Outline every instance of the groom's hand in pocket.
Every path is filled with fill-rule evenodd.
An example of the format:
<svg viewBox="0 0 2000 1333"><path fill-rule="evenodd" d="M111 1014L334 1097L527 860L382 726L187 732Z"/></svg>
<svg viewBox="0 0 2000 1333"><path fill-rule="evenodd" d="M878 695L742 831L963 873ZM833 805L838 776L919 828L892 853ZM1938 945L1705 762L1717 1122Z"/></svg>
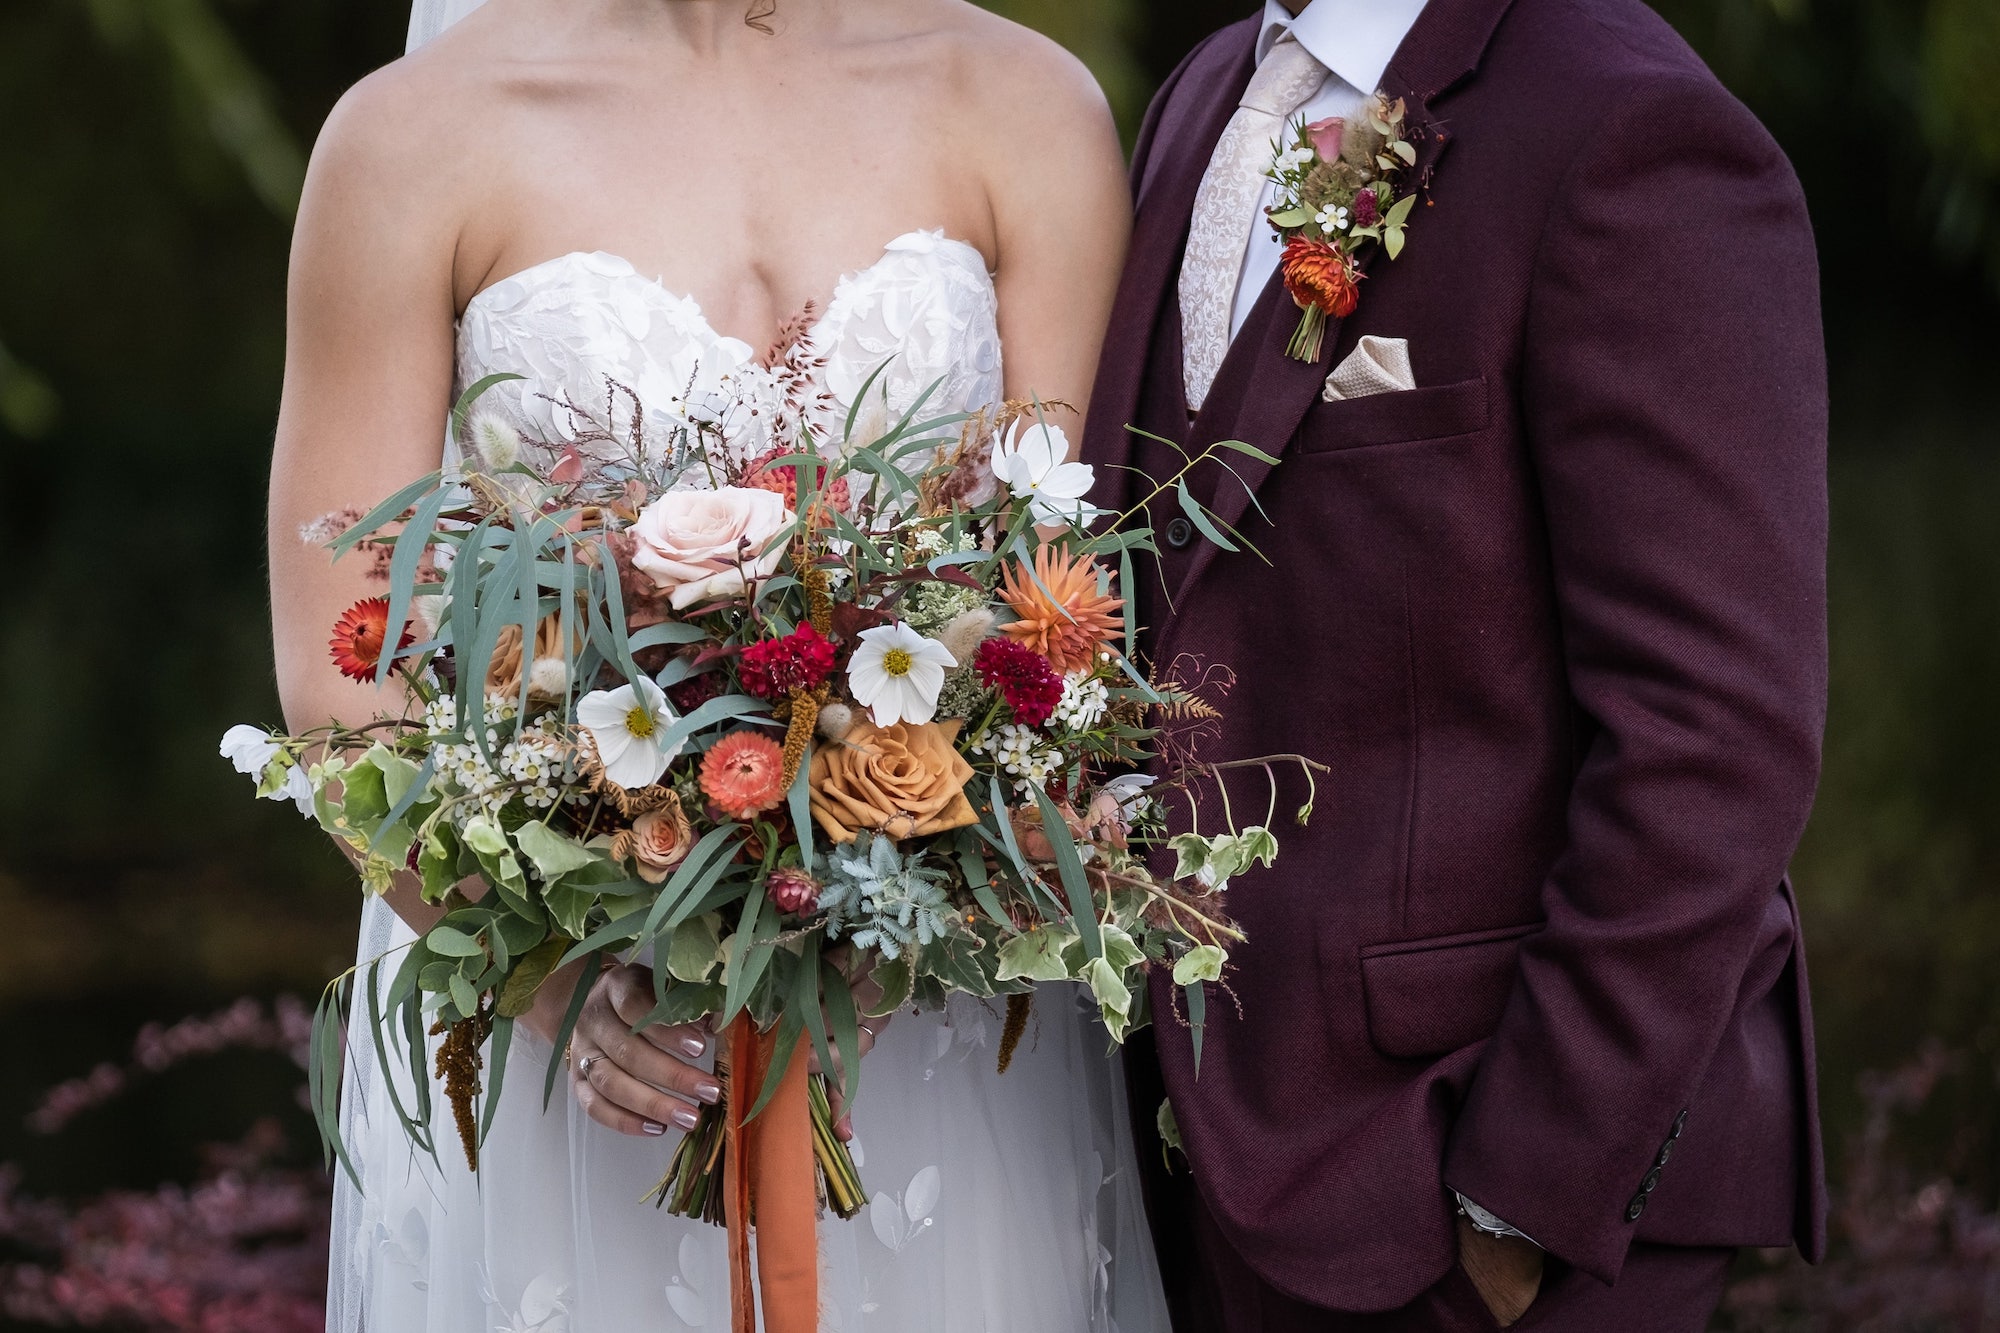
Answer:
<svg viewBox="0 0 2000 1333"><path fill-rule="evenodd" d="M1523 1317L1539 1295L1544 1271L1545 1254L1538 1246L1520 1237L1490 1235L1475 1228L1466 1216L1457 1217L1460 1264L1497 1323L1505 1329Z"/></svg>
<svg viewBox="0 0 2000 1333"><path fill-rule="evenodd" d="M699 1104L717 1104L723 1091L717 1078L694 1063L708 1053L713 1039L704 1025L652 1026L634 1031L654 1007L652 970L629 964L605 969L594 984L576 1023L569 1054L572 1084L579 1105L597 1122L627 1135L659 1136L669 1128L685 1131L695 1127ZM543 991L569 994L569 987L543 987Z"/></svg>

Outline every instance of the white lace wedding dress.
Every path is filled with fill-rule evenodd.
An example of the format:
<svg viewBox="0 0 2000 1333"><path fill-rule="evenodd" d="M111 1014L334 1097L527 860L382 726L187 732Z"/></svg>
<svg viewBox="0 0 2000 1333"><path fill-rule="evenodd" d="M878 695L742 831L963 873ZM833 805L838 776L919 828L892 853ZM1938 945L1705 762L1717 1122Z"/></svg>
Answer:
<svg viewBox="0 0 2000 1333"><path fill-rule="evenodd" d="M1088 1005L1067 989L1040 996L1028 1038L1005 1076L995 1073L1000 1014L961 997L944 1015L898 1016L864 1064L853 1150L873 1200L855 1221L821 1221L823 1330L855 1333L1166 1333L1168 1326L1142 1208L1118 1065ZM590 1122L575 1105L565 1073L545 1114L541 1092L553 1051L518 1027L480 1175L467 1171L447 1114L438 1127L439 1165L407 1145L356 1005L343 1126L365 1188L340 1180L335 1206L328 1328L334 1333L640 1333L729 1328L726 1233L643 1205L640 1196L663 1172L675 1140L626 1138ZM566 428L550 396L601 404L607 375L660 407L690 388L755 398L771 378L748 346L711 330L698 305L603 253L563 255L508 278L473 298L458 329L460 387L499 371L526 375L486 399L546 440ZM995 291L977 250L934 232L896 238L875 265L845 278L810 334L832 410L842 418L867 377L886 363L863 414L900 413L935 382L926 416L980 408L1002 394ZM365 913L359 952L364 963L411 939L408 929L377 900Z"/></svg>

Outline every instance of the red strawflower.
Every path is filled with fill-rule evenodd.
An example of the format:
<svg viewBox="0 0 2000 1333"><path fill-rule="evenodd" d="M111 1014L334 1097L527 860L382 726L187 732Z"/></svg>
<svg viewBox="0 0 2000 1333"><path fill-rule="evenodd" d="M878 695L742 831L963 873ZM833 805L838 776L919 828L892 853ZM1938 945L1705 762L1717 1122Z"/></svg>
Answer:
<svg viewBox="0 0 2000 1333"><path fill-rule="evenodd" d="M753 644L744 649L739 660L739 673L744 689L753 696L768 700L788 697L795 690L814 690L831 675L835 665L836 647L808 623L801 625L790 635Z"/></svg>
<svg viewBox="0 0 2000 1333"><path fill-rule="evenodd" d="M1065 683L1045 657L1012 638L990 638L983 642L975 654L973 665L980 678L988 687L999 691L1021 724L1035 727L1047 721L1062 698Z"/></svg>
<svg viewBox="0 0 2000 1333"><path fill-rule="evenodd" d="M357 602L336 621L329 647L333 661L343 674L357 681L371 681L375 679L386 639L389 602L388 597L375 597ZM415 641L410 625L406 620L397 651L412 645Z"/></svg>
<svg viewBox="0 0 2000 1333"><path fill-rule="evenodd" d="M802 916L811 914L817 909L820 887L811 875L802 869L791 867L781 867L772 872L767 882L767 892L771 900L782 912Z"/></svg>
<svg viewBox="0 0 2000 1333"><path fill-rule="evenodd" d="M745 821L757 814L773 809L784 799L783 752L775 740L745 728L726 735L705 754L700 767L700 783L703 791L726 816Z"/></svg>

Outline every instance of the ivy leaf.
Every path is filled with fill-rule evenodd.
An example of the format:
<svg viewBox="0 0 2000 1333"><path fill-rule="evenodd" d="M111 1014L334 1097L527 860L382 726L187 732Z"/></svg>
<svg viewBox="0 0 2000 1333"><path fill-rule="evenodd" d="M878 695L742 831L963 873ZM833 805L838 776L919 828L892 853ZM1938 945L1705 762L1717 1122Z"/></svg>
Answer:
<svg viewBox="0 0 2000 1333"><path fill-rule="evenodd" d="M1003 982L1024 978L1035 981L1059 981L1069 977L1070 972L1062 957L1064 949L1078 939L1073 932L1045 927L1010 938L999 946L996 980Z"/></svg>
<svg viewBox="0 0 2000 1333"><path fill-rule="evenodd" d="M1099 1003L1102 1019L1115 1040L1122 1042L1129 1023L1132 996L1120 972L1102 957L1088 959L1083 969L1082 977Z"/></svg>
<svg viewBox="0 0 2000 1333"><path fill-rule="evenodd" d="M1184 987L1207 981L1219 981L1227 955L1219 946L1203 945L1191 950L1175 963L1172 976L1176 984Z"/></svg>
<svg viewBox="0 0 2000 1333"><path fill-rule="evenodd" d="M553 881L566 874L597 863L598 855L577 842L550 829L545 825L532 821L524 824L515 831L514 840L545 881Z"/></svg>

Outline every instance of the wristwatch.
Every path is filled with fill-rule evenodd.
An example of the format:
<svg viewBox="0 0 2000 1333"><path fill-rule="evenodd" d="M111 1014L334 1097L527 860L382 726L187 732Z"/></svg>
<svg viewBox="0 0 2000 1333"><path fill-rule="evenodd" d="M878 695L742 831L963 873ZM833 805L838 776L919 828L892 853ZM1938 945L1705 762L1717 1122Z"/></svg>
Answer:
<svg viewBox="0 0 2000 1333"><path fill-rule="evenodd" d="M1494 1214L1460 1194L1454 1191L1459 1213L1467 1218L1475 1230L1484 1234L1500 1238L1518 1238L1533 1244L1532 1240L1519 1230L1503 1221Z"/></svg>

